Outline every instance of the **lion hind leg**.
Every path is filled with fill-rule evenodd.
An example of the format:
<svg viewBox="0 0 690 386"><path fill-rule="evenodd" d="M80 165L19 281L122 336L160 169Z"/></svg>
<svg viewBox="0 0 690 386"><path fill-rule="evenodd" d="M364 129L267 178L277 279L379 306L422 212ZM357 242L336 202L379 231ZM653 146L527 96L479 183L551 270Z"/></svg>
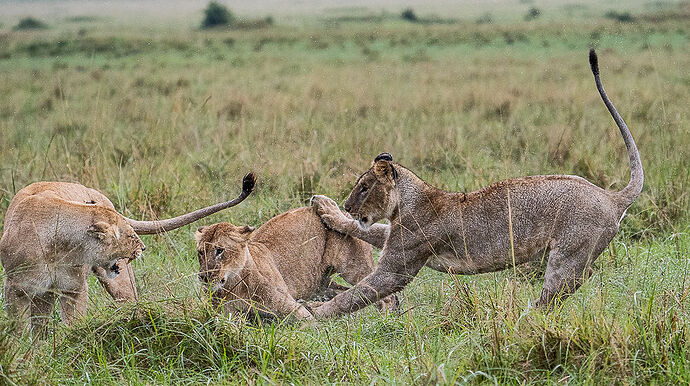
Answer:
<svg viewBox="0 0 690 386"><path fill-rule="evenodd" d="M52 315L55 304L55 292L49 291L41 295L33 297L31 301L31 327L33 332L41 335L45 335L47 331L47 325Z"/></svg>
<svg viewBox="0 0 690 386"><path fill-rule="evenodd" d="M606 248L616 232L615 230L601 229L599 232L589 232L588 237L577 245L570 248L558 245L550 251L541 294L536 302L536 306L551 309L576 291L582 284L591 271L591 265Z"/></svg>
<svg viewBox="0 0 690 386"><path fill-rule="evenodd" d="M5 280L4 289L5 306L9 317L14 321L17 333L22 333L28 325L29 319L31 315L31 298L23 289L15 287L10 281Z"/></svg>

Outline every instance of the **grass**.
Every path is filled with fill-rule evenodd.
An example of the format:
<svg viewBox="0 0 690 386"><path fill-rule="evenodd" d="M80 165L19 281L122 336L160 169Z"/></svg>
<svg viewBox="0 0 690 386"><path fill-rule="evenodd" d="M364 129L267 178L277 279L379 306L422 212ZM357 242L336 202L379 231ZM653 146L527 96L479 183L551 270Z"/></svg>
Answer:
<svg viewBox="0 0 690 386"><path fill-rule="evenodd" d="M165 217L237 195L242 174L252 169L260 176L256 193L239 206L166 235L146 237L146 255L134 263L142 303L116 307L92 280L88 317L73 328L62 327L56 314L49 340L33 342L11 338L4 312L0 319L0 378L6 383L240 383L248 379L259 383L591 383L688 383L688 256L690 247L688 211L690 180L687 106L690 58L685 6L647 13L636 10L631 24L598 17L554 19L552 3L535 22L493 20L491 25L460 21L450 24L412 24L383 17L352 22L340 13L338 23L309 21L303 26L275 25L268 29L201 31L194 29L96 27L100 19L72 20L43 31L3 32L0 57L0 220L16 190L36 180L70 180L102 190L123 214L137 218ZM250 324L239 318L218 316L201 297L192 237L195 226L223 221L256 226L287 209L305 204L311 193L326 194L342 202L356 178L379 152L386 151L433 185L466 192L515 175L576 173L603 187L618 190L628 181L629 167L622 139L598 96L586 59L590 44L598 48L604 86L632 130L640 149L647 179L643 194L628 212L619 235L597 262L592 278L560 309L550 315L527 308L541 289L540 267L457 278L424 270L405 291L401 315L380 315L372 308L348 317L311 324Z"/></svg>

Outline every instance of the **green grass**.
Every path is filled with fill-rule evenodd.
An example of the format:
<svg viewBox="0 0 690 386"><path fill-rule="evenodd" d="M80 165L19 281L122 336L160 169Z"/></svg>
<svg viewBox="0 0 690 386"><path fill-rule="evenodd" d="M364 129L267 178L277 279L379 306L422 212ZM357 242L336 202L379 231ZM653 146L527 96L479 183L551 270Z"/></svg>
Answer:
<svg viewBox="0 0 690 386"><path fill-rule="evenodd" d="M635 23L618 23L601 16L554 16L551 2L535 22L496 20L489 25L462 20L448 24L412 24L384 17L355 22L309 20L304 25L237 31L201 31L184 28L99 26L99 19L71 20L44 31L2 33L0 42L0 220L16 190L37 180L74 180L103 191L123 214L140 219L169 216L237 195L243 173L253 169L260 177L256 192L239 206L163 236L146 236L144 257L134 262L142 303L117 307L92 279L88 317L73 328L61 327L57 314L48 339L39 343L12 339L4 311L0 319L0 380L9 383L239 383L248 378L260 383L488 383L685 383L689 382L688 280L690 179L688 101L690 46L686 7L682 4L663 17L634 9ZM310 324L253 324L215 314L200 295L192 229L220 220L256 226L287 209L305 204L311 193L326 194L342 202L356 178L382 150L434 185L453 190L471 191L505 178L531 174L576 173L605 188L620 189L629 179L629 167L622 139L596 91L586 58L589 46L597 46L604 85L638 141L646 175L645 189L624 220L621 232L596 263L594 273L581 290L551 315L527 308L541 288L540 268L456 278L425 270L404 290L401 315L381 315L371 308L351 316Z"/></svg>

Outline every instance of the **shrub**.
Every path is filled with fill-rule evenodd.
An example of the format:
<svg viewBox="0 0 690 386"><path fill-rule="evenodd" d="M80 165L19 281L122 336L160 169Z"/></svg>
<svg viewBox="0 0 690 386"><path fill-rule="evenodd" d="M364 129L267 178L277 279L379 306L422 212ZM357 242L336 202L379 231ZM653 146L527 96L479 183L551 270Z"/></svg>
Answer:
<svg viewBox="0 0 690 386"><path fill-rule="evenodd" d="M493 21L493 17L491 13L487 12L488 13L485 13L476 19L476 23L479 24L491 24Z"/></svg>
<svg viewBox="0 0 690 386"><path fill-rule="evenodd" d="M21 30L40 29L44 29L48 26L43 22L39 20L32 17L27 17L20 20L18 24L13 28L16 30Z"/></svg>
<svg viewBox="0 0 690 386"><path fill-rule="evenodd" d="M634 17L628 12L619 12L613 10L609 11L605 14L606 18L618 21L619 22L629 23L634 21Z"/></svg>
<svg viewBox="0 0 690 386"><path fill-rule="evenodd" d="M274 19L270 16L262 19L253 19L239 20L234 23L234 27L238 29L255 29L268 28L274 24Z"/></svg>
<svg viewBox="0 0 690 386"><path fill-rule="evenodd" d="M215 1L211 1L208 5L204 12L205 16L201 26L203 29L224 26L230 26L235 22L235 18L231 11L229 11L227 7Z"/></svg>
<svg viewBox="0 0 690 386"><path fill-rule="evenodd" d="M541 15L541 11L537 8L535 7L531 7L527 12L527 13L525 16L525 20L529 21L537 18Z"/></svg>
<svg viewBox="0 0 690 386"><path fill-rule="evenodd" d="M401 14L401 18L404 20L412 22L416 22L419 20L416 14L412 8L406 8Z"/></svg>

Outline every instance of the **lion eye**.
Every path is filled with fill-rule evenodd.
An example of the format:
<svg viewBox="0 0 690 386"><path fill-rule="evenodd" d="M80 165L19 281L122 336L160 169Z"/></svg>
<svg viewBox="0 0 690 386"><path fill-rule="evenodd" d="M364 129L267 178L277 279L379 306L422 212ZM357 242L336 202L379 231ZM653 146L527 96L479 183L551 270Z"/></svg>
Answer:
<svg viewBox="0 0 690 386"><path fill-rule="evenodd" d="M220 248L219 248L215 250L215 257L218 258L223 254L224 250Z"/></svg>

